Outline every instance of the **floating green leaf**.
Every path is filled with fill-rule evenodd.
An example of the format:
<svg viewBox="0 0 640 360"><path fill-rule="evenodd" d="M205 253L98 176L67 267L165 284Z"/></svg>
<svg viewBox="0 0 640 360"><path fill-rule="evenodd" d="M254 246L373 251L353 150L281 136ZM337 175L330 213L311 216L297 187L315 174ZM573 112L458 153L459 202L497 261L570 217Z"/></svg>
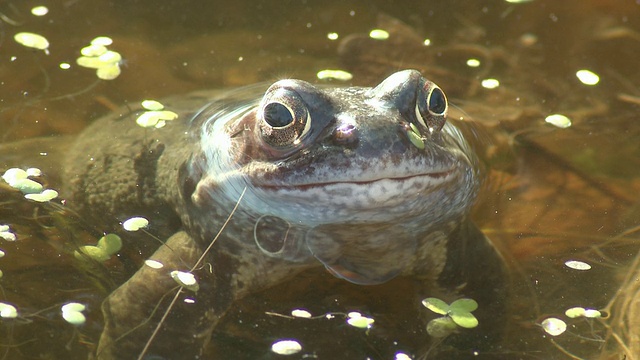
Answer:
<svg viewBox="0 0 640 360"><path fill-rule="evenodd" d="M142 107L146 110L151 111L159 111L164 109L164 105L159 102L155 100L145 100L141 102Z"/></svg>
<svg viewBox="0 0 640 360"><path fill-rule="evenodd" d="M196 292L199 290L199 285L195 277L192 273L188 272L178 271L177 270L170 273L171 277L181 286L191 291Z"/></svg>
<svg viewBox="0 0 640 360"><path fill-rule="evenodd" d="M17 309L12 305L6 303L0 302L0 317L5 319L9 319L16 318L18 315Z"/></svg>
<svg viewBox="0 0 640 360"><path fill-rule="evenodd" d="M83 325L86 321L86 316L81 312L87 309L85 305L78 303L73 302L65 304L61 307L62 315L63 319L69 323L73 325Z"/></svg>
<svg viewBox="0 0 640 360"><path fill-rule="evenodd" d="M565 322L557 318L548 318L544 320L541 324L546 333L553 336L558 336L566 331L567 326Z"/></svg>
<svg viewBox="0 0 640 360"><path fill-rule="evenodd" d="M123 228L127 231L137 231L142 228L145 228L149 224L148 220L142 217L133 217L123 222Z"/></svg>
<svg viewBox="0 0 640 360"><path fill-rule="evenodd" d="M147 260L145 260L145 265L151 268L156 269L160 269L164 267L164 265L160 262L155 260L149 259Z"/></svg>
<svg viewBox="0 0 640 360"><path fill-rule="evenodd" d="M458 326L465 328L473 328L478 326L478 321L476 317L469 312L454 312L452 310L449 316Z"/></svg>
<svg viewBox="0 0 640 360"><path fill-rule="evenodd" d="M39 183L33 180L29 179L18 179L9 185L19 190L24 194L35 194L43 192L43 186Z"/></svg>
<svg viewBox="0 0 640 360"><path fill-rule="evenodd" d="M456 300L449 305L449 311L453 313L467 312L471 312L476 310L478 308L478 304L475 300L466 298L462 298L464 299L460 299Z"/></svg>
<svg viewBox="0 0 640 360"><path fill-rule="evenodd" d="M423 300L422 299L422 304L428 309L438 314L444 315L448 315L449 306L447 303L437 298L427 298Z"/></svg>
<svg viewBox="0 0 640 360"><path fill-rule="evenodd" d="M364 329L370 328L375 321L373 318L366 317L361 314L362 313L356 312L355 311L347 314L347 323L352 326L359 328Z"/></svg>
<svg viewBox="0 0 640 360"><path fill-rule="evenodd" d="M274 353L282 355L291 355L300 352L302 348L301 344L294 340L281 340L272 344L271 348Z"/></svg>
<svg viewBox="0 0 640 360"><path fill-rule="evenodd" d="M302 309L293 309L291 313L292 316L302 318L311 318L312 316L312 314L306 310Z"/></svg>
<svg viewBox="0 0 640 360"><path fill-rule="evenodd" d="M50 189L46 189L39 193L26 194L25 197L27 199L39 202L47 202L57 197L58 197L58 193L56 190Z"/></svg>
<svg viewBox="0 0 640 360"><path fill-rule="evenodd" d="M38 34L27 32L21 32L14 35L14 40L18 43L26 47L35 48L33 49L45 50L49 47L49 43L47 39L43 36Z"/></svg>
<svg viewBox="0 0 640 360"><path fill-rule="evenodd" d="M570 318L575 318L579 317L584 316L585 312L585 309L581 307L574 307L569 309L568 308L565 312L565 315Z"/></svg>

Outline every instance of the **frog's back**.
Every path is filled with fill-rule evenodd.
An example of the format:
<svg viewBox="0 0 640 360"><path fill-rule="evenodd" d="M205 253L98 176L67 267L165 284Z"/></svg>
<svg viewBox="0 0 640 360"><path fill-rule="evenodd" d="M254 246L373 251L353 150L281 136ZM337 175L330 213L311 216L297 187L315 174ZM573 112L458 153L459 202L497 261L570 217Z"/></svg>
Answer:
<svg viewBox="0 0 640 360"><path fill-rule="evenodd" d="M178 188L177 170L188 158L192 152L195 143L190 137L188 130L190 120L195 112L210 100L209 96L213 92L201 92L167 99L162 103L178 115L177 119L169 121L161 128L139 126L135 120L146 111L138 104L121 108L112 114L96 121L81 133L71 146L63 165L64 177L64 195L68 197L71 206L77 210L95 214L106 214L117 217L119 221L131 216L149 215L178 225L177 218L173 209L175 201L179 197Z"/></svg>

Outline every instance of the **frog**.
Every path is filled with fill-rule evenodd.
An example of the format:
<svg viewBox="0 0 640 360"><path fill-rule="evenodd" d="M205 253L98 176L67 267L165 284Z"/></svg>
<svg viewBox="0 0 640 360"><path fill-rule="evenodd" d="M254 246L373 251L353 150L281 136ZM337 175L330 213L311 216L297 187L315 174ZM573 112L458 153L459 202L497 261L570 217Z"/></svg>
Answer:
<svg viewBox="0 0 640 360"><path fill-rule="evenodd" d="M149 220L149 232L156 231L164 240L149 258L162 267L141 265L137 272L107 296L102 305L104 326L93 357L97 359L159 358L205 359L212 332L233 303L254 293L292 279L308 269L324 267L328 274L360 286L374 286L405 276L415 281L419 298L436 292L451 300L471 296L486 313L478 313L480 327L458 338L484 340L501 332L494 321L505 306L505 265L500 253L469 218L482 184L481 164L460 126L447 119L449 103L443 90L415 69L396 71L372 87L350 86L321 86L297 79L282 79L267 87L260 85L226 92L223 96L205 91L165 98L161 103L178 116L162 126L142 128L134 121L147 110L129 105L92 123L67 146L62 167L64 183L61 192L68 207L118 224L135 215ZM186 274L195 280L189 285L175 279L177 274Z"/></svg>

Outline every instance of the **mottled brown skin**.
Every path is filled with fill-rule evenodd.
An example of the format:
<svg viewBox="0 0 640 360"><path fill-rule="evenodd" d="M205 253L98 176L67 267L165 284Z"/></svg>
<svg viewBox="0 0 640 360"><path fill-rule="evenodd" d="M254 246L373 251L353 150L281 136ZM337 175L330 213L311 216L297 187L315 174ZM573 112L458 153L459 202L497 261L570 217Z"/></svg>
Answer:
<svg viewBox="0 0 640 360"><path fill-rule="evenodd" d="M163 103L180 117L160 129L143 129L133 122L142 110L129 108L95 122L81 134L72 146L64 167L69 207L121 221L132 216L145 216L158 231L176 231L151 257L166 265L160 271L143 266L132 278L112 293L103 304L105 325L95 357L102 359L137 358L178 287L168 274L174 269L189 271L222 226L244 187L248 189L237 211L204 260L208 265L194 271L201 287L195 295L185 289L146 354L160 357L189 359L201 357L216 324L234 300L291 278L306 268L324 264L333 273L354 283L378 284L398 275L416 278L418 295L446 294L448 300L466 296L476 298L484 312L478 314L481 326L463 338L475 345L500 333L496 318L503 308L504 289L502 260L486 238L466 219L480 183L474 155L452 125L444 124L447 110L430 97L436 87L415 71L401 71L374 88L318 89L304 82L287 80L273 85L258 105L262 93L254 90L235 93L193 117L194 113L213 98L208 92L166 99ZM271 126L263 113L273 102L292 108L294 125L286 129ZM414 145L407 136L410 122L419 132L425 148ZM244 107L242 114L220 114L218 110ZM215 129L216 117L227 120L225 127ZM184 297L195 298L195 304L184 304ZM275 111L275 123L283 118Z"/></svg>

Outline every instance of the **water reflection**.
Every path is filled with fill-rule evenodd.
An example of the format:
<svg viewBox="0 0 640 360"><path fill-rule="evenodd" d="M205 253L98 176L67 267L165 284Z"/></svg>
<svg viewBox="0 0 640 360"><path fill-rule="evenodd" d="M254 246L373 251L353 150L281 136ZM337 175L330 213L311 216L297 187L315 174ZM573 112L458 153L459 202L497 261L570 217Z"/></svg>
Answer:
<svg viewBox="0 0 640 360"><path fill-rule="evenodd" d="M209 5L206 11L177 2L118 5L105 1L50 4L47 16L33 17L28 6L13 1L0 4L3 55L0 118L3 142L46 135L76 134L90 121L125 103L206 88L236 86L287 76L313 80L317 71L330 67L351 70L354 84L374 84L398 69L414 67L439 84L461 111L454 117L481 122L487 130L477 147L491 169L489 183L474 215L486 234L502 248L513 269L509 335L501 349L488 358L561 358L567 354L586 359L640 356L633 341L635 322L637 227L638 129L634 122L640 101L636 56L640 49L637 3L555 2L464 4L458 2L395 4L322 4L292 3L284 7L250 1ZM135 270L149 250L141 245L122 254L122 262L109 263L107 269L77 269L68 253L74 244L94 243L101 233L86 219L77 219L60 209L34 206L0 183L0 224L8 223L18 236L18 242L0 242L5 257L1 260L3 298L19 307L20 321L2 321L3 345L8 357L85 358L97 339L101 324L99 306L106 293ZM324 358L340 351L346 358L369 357L391 359L397 350L422 357L426 335L413 309L404 309L398 299L412 287L401 280L387 286L386 292L335 281L319 271L237 304L214 336L212 354L237 354L236 358L269 358L269 344L283 336L304 339L304 352ZM125 57L120 77L111 82L97 80L94 72L74 65L81 48L99 34L114 38L113 47ZM369 335L344 326L344 319L302 320L279 316L299 307L309 308L314 315L356 310L373 314L377 321ZM60 319L59 307L71 298L88 304L88 323L77 330ZM44 34L50 43L50 55L13 43L13 35L21 30ZM56 156L40 157L47 150L19 147L11 157L38 158L55 184ZM568 319L563 312L574 305L607 310L609 319ZM551 339L537 324L551 315L570 323L568 332ZM583 86L574 74L584 68L600 74L601 82L595 86ZM544 123L546 116L558 113L571 118L572 126L563 130ZM566 259L589 262L593 269L581 273L564 266ZM385 41L368 38L372 28L382 28L391 34ZM497 89L483 89L480 81L491 78L500 80ZM479 67L469 67L468 59L479 60ZM338 41L326 38L332 32L340 34ZM72 64L69 70L60 69L60 62Z"/></svg>

